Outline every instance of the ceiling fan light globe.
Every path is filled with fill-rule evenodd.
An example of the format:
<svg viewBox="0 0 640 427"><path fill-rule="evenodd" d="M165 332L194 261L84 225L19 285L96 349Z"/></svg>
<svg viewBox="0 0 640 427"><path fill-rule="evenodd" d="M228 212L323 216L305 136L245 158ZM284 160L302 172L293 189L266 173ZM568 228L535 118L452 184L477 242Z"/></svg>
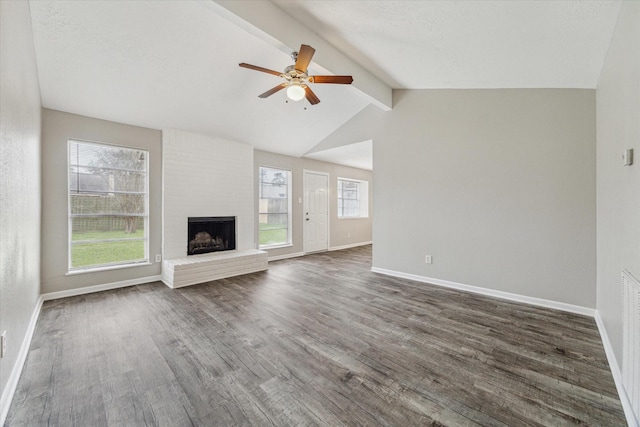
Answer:
<svg viewBox="0 0 640 427"><path fill-rule="evenodd" d="M296 101L302 100L305 96L305 92L304 88L299 85L295 84L297 85L292 85L287 88L287 95L291 100Z"/></svg>

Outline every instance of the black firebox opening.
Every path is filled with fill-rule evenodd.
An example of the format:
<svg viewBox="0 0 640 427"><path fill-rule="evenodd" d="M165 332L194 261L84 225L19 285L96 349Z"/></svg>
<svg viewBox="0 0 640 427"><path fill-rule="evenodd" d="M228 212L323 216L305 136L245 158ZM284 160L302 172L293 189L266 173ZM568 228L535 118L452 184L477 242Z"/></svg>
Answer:
<svg viewBox="0 0 640 427"><path fill-rule="evenodd" d="M193 255L219 251L235 250L236 246L235 217L188 217L188 224L187 255Z"/></svg>

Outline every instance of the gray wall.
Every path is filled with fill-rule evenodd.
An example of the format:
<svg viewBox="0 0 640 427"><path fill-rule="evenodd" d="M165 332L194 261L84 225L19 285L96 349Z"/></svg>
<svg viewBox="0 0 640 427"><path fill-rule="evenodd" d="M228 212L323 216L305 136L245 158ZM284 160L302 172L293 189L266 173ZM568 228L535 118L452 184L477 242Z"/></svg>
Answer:
<svg viewBox="0 0 640 427"><path fill-rule="evenodd" d="M291 247L272 249L268 250L269 257L303 253L303 205L298 202L301 197L304 201L303 170L309 170L329 173L330 193L329 244L330 248L352 245L371 241L372 225L372 175L370 171L309 159L292 157L263 151L255 150L254 154L255 178L259 177L259 167L263 166L287 169L292 171L292 192L293 196L292 205L293 215L292 219L293 237ZM337 177L357 179L369 182L369 218L351 219L337 219ZM255 185L255 206L259 206L258 197L259 187ZM256 226L256 242L259 242L257 234L258 227ZM256 211L256 224L258 220Z"/></svg>
<svg viewBox="0 0 640 427"><path fill-rule="evenodd" d="M391 123L374 142L374 216L374 266L454 282L587 307L595 308L595 92L591 90L416 90L394 92L394 109L391 113ZM427 265L424 260L426 254L433 255L433 264Z"/></svg>
<svg viewBox="0 0 640 427"><path fill-rule="evenodd" d="M67 169L67 144L69 138L99 142L149 150L149 249L150 257L161 252L161 182L162 142L161 131L101 120L43 108L42 123L42 154L44 161L42 167L42 292L46 293L74 289L89 286L106 284L160 275L161 263L99 272L67 275L68 266Z"/></svg>
<svg viewBox="0 0 640 427"><path fill-rule="evenodd" d="M596 94L597 104L597 269L597 310L602 319L620 367L622 366L622 304L620 275L623 268L629 271L640 280L640 24L640 2L626 0L622 5L617 24L601 74ZM634 148L635 161L633 166L622 166L621 155L628 148Z"/></svg>
<svg viewBox="0 0 640 427"><path fill-rule="evenodd" d="M15 366L20 348L24 339L40 294L40 217L41 207L40 161L41 140L40 136L41 112L40 93L28 2L14 2L0 1L0 216L0 331L7 330L7 354L0 362L0 395L4 395L10 375ZM5 409L6 398L0 401L0 410Z"/></svg>
<svg viewBox="0 0 640 427"><path fill-rule="evenodd" d="M335 141L360 141L370 138L374 140L374 221L373 225L374 267L592 308L596 305L595 278L595 90L546 90L394 90L394 110L387 112L366 109L328 138ZM426 254L433 255L433 264L425 264Z"/></svg>

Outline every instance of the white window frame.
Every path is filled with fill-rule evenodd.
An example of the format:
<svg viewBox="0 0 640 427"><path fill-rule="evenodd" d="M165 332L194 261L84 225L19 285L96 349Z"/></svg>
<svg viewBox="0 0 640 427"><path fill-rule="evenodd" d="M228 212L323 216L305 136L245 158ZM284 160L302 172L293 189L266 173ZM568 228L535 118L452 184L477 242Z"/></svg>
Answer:
<svg viewBox="0 0 640 427"><path fill-rule="evenodd" d="M68 240L67 244L68 254L68 275L133 267L145 265L150 265L149 256L149 151L145 149L122 146L101 142L89 141L73 138L69 138L67 146L67 204L68 210L67 214L68 220ZM144 259L130 260L123 262L118 262L76 267L72 267L73 225L73 219L81 216L77 214L72 214L72 192L70 186L71 166L78 166L77 163L72 165L71 152L71 143L87 145L92 145L117 149L123 149L137 151L144 154L145 167L144 194L144 213L138 215L144 219L144 235L140 238L114 239L109 239L109 241L142 240L144 243ZM115 216L112 214L95 214L94 217L110 217ZM91 165L79 165L86 167Z"/></svg>
<svg viewBox="0 0 640 427"><path fill-rule="evenodd" d="M292 223L292 177L293 175L291 170L280 167L261 165L258 170L258 209L257 207L258 215L258 247L261 249L269 249L292 246L292 236L293 232ZM286 173L287 181L287 241L278 243L268 244L260 244L260 215L266 215L270 212L261 212L262 188L263 183L262 180L262 169L270 169L280 171Z"/></svg>
<svg viewBox="0 0 640 427"><path fill-rule="evenodd" d="M369 208L368 203L369 199L368 188L368 181L339 177L337 178L336 193L336 197L337 215L338 219L360 219L369 217ZM340 183L342 182L357 183L357 194L358 210L357 215L344 215L344 204L341 208L340 200L344 200Z"/></svg>

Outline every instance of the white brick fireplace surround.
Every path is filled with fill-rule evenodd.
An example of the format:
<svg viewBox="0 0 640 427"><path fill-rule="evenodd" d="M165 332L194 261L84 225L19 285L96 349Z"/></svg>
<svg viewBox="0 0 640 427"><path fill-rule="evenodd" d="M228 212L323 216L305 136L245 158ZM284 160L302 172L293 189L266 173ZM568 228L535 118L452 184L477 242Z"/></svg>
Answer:
<svg viewBox="0 0 640 427"><path fill-rule="evenodd" d="M266 252L257 250L254 240L254 203L253 148L249 145L172 129L164 129L163 134L163 250L162 282L173 288L268 269ZM216 216L236 216L236 250L197 255L187 256L187 217L211 217Z"/></svg>

